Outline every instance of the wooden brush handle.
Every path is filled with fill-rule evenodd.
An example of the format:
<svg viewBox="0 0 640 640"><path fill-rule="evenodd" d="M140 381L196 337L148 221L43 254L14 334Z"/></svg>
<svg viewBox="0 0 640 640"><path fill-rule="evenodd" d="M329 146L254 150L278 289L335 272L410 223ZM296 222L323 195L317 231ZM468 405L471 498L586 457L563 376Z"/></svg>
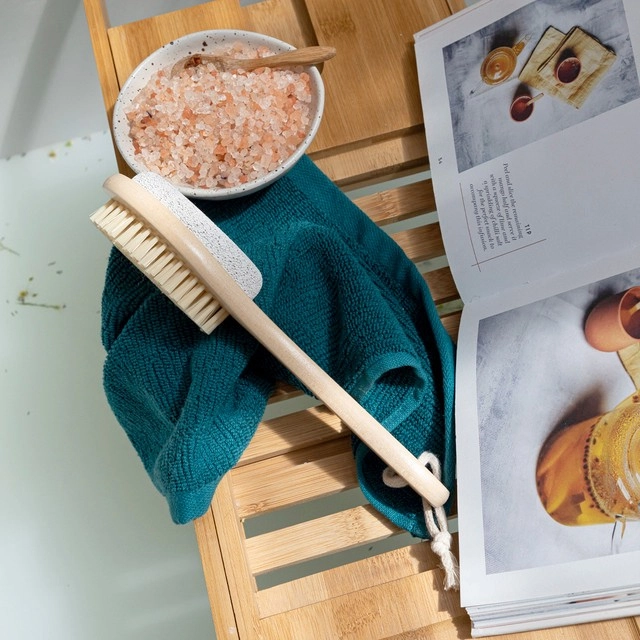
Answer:
<svg viewBox="0 0 640 640"><path fill-rule="evenodd" d="M142 186L121 175L108 178L104 186L120 201L140 216L191 270L219 301L228 312L328 407L373 451L434 507L442 506L449 498L449 491L426 467L331 377L286 335L251 299L190 230Z"/></svg>
<svg viewBox="0 0 640 640"><path fill-rule="evenodd" d="M373 451L434 507L443 506L450 494L445 486L427 469L388 431L274 323L242 290L211 255L198 271L201 281L208 286L225 309L290 371L319 399L329 408ZM195 267L189 258L190 266Z"/></svg>

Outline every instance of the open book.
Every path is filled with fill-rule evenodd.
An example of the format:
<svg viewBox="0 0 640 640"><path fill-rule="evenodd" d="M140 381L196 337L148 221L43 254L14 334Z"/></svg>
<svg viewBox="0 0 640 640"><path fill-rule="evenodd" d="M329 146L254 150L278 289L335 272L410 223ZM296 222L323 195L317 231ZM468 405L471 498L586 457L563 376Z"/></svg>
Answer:
<svg viewBox="0 0 640 640"><path fill-rule="evenodd" d="M636 0L484 0L415 36L415 48L436 203L450 266L464 303L458 342L456 419L461 582L461 600L472 618L474 635L480 636L640 614L640 416L636 394L640 380L640 328L631 326L640 284L640 84L637 65L640 54L640 3ZM605 299L615 310L594 338L585 331L588 318L596 319L595 307ZM622 323L626 340L603 344L597 336ZM625 292L626 311L613 295Z"/></svg>

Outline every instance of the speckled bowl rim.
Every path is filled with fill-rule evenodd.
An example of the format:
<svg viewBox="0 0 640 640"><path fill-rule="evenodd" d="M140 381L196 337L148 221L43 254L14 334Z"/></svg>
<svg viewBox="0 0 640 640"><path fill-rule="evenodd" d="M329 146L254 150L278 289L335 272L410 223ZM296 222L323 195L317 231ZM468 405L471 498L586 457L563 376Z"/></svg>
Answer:
<svg viewBox="0 0 640 640"><path fill-rule="evenodd" d="M162 68L172 65L183 57L197 53L209 51L215 48L240 41L255 46L265 46L276 52L296 49L293 45L266 35L249 31L228 29L229 30L210 30L190 33L164 45L152 53L136 67L122 87L114 106L112 124L115 143L124 160L135 173L141 173L149 170L146 166L136 160L125 113L130 107L136 95L149 81L152 75ZM212 199L230 199L250 194L264 188L289 171L305 153L318 131L323 114L325 94L323 81L317 68L313 66L306 69L311 79L312 95L311 107L313 115L307 135L294 152L273 171L262 177L237 187L205 189L191 187L172 182L183 195L191 198Z"/></svg>

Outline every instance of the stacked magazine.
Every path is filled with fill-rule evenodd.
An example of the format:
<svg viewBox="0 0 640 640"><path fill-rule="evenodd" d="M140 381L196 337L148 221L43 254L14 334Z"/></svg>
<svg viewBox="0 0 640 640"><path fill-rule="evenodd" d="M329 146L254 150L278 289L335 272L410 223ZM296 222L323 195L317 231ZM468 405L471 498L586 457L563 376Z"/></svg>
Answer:
<svg viewBox="0 0 640 640"><path fill-rule="evenodd" d="M458 341L456 410L461 599L470 616L474 636L501 634L640 614L640 111L640 85L636 55L640 55L640 3L636 0L484 0L415 36L415 48L431 168L441 227L452 272L464 303Z"/></svg>

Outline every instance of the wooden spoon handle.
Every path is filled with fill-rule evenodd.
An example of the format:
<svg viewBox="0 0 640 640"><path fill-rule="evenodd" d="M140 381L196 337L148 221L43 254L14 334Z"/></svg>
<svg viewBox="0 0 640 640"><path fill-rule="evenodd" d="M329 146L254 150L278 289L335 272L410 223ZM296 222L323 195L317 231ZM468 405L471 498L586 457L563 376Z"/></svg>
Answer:
<svg viewBox="0 0 640 640"><path fill-rule="evenodd" d="M539 93L528 100L526 104L527 106L534 103L544 97L544 93Z"/></svg>
<svg viewBox="0 0 640 640"><path fill-rule="evenodd" d="M172 68L170 75L174 76L182 72L185 68L196 66L203 63L212 63L220 70L228 71L239 70L250 71L257 68L266 67L270 68L301 65L306 66L318 64L330 59L336 55L336 48L325 46L310 46L260 58L237 58L230 56L199 54L189 56L179 60Z"/></svg>
<svg viewBox="0 0 640 640"><path fill-rule="evenodd" d="M324 46L312 46L293 50L261 58L239 59L230 60L225 66L233 65L236 69L250 70L261 67L266 67L270 68L286 66L292 66L299 65L306 66L318 64L332 58L336 55L336 51L334 47ZM202 59L207 59L204 55Z"/></svg>

